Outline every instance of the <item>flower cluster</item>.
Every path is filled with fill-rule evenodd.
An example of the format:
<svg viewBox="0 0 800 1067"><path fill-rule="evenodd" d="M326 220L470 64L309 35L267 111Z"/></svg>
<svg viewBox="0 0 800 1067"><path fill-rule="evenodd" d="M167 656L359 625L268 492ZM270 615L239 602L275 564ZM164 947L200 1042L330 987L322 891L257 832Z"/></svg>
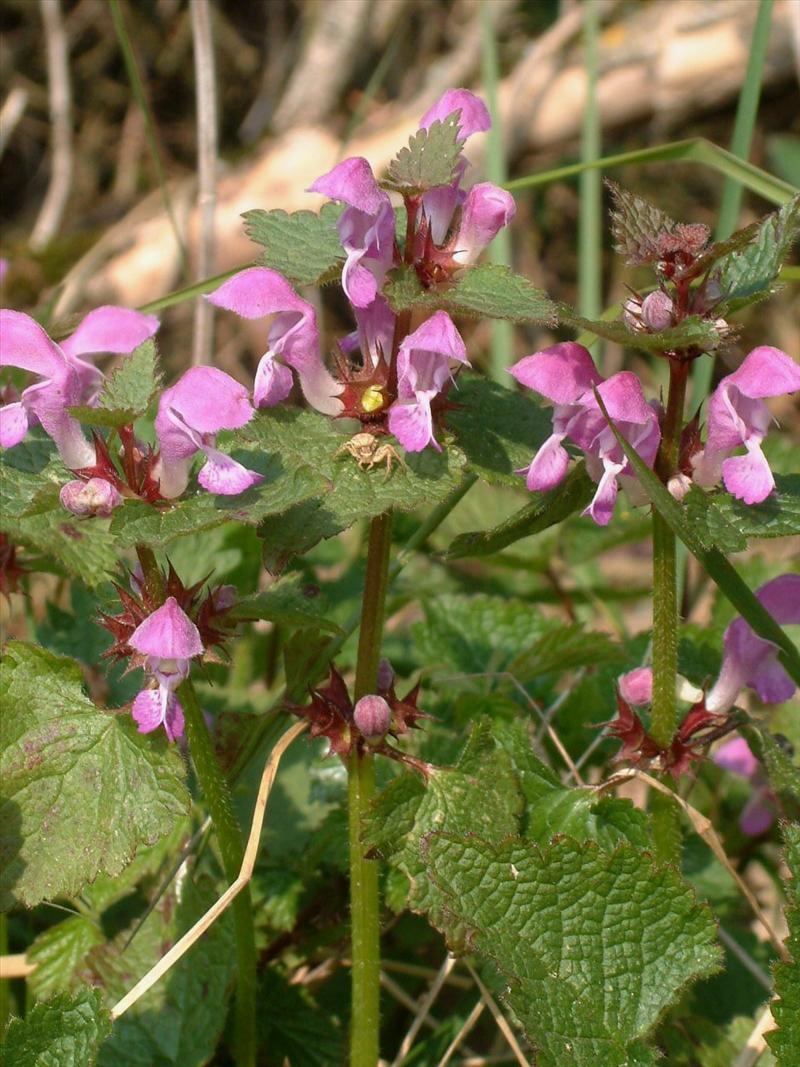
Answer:
<svg viewBox="0 0 800 1067"><path fill-rule="evenodd" d="M458 368L467 364L465 344L449 316L440 310L412 331L391 309L381 291L389 271L403 263L414 269L424 288L451 280L468 267L514 214L514 201L508 193L488 183L479 183L466 193L462 185L468 162L460 154L451 183L428 189L418 195L404 194L407 222L405 246L400 248L395 231L395 212L388 192L380 186L367 160L359 157L347 158L313 183L310 189L344 205L337 226L345 257L341 285L352 309L356 328L339 342L333 374L323 363L315 312L274 269L251 267L228 280L207 298L214 304L251 320L271 315L266 350L257 367L253 400L257 407L270 407L288 398L295 375L309 404L325 414L358 418L370 433L392 432L408 452L418 452L429 446L439 449L434 430L434 413ZM421 118L422 131L446 120L457 120L461 146L472 134L487 130L491 124L485 105L467 90L450 90Z"/></svg>
<svg viewBox="0 0 800 1067"><path fill-rule="evenodd" d="M597 370L588 350L574 342L564 342L527 356L510 368L510 373L522 384L554 402L553 431L525 471L528 489L544 491L556 487L566 475L570 457L562 442L568 439L585 453L587 470L599 487L586 511L600 526L610 522L620 484L633 492L632 499L637 502L634 473L598 405L598 394L621 436L627 440L650 468L655 463L660 441L660 406L654 401L646 402L641 383L633 372L622 371L605 380ZM680 477L670 482L670 489L681 496L693 481L707 487L721 478L728 492L748 505L762 502L776 485L761 446L771 418L763 399L800 391L800 366L787 354L770 346L761 346L750 352L737 371L723 378L709 400L704 448L693 433L686 436L680 463ZM730 455L743 447L746 455Z"/></svg>
<svg viewBox="0 0 800 1067"><path fill-rule="evenodd" d="M653 676L651 667L640 667L622 676L618 682L618 714L616 719L604 724L623 744L617 758L636 762L652 762L677 777L686 771L693 761L702 757L704 751L715 737L730 731L728 716L745 687L753 689L763 703L780 703L791 699L797 687L778 660L778 647L756 634L743 618L737 616L725 630L723 660L718 678L705 694L679 676L676 695L691 705L668 748L663 750L648 733L634 708L652 703ZM800 622L800 575L788 574L777 577L760 587L756 594L761 603L779 624L795 624ZM713 757L718 761L719 753L726 749L723 745Z"/></svg>

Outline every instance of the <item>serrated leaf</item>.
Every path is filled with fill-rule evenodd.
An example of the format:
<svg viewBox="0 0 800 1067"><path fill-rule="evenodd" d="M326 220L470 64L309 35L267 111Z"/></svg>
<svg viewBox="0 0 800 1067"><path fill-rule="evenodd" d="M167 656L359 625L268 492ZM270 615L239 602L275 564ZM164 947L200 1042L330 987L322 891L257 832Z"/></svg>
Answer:
<svg viewBox="0 0 800 1067"><path fill-rule="evenodd" d="M111 1030L111 1022L108 1013L102 1006L99 991L85 988L74 994L59 994L48 1001L35 1004L23 1019L12 1018L5 1035L0 1062L6 1067L93 1067L100 1044Z"/></svg>
<svg viewBox="0 0 800 1067"><path fill-rule="evenodd" d="M284 977L271 968L266 972L259 991L260 1010L258 1014L259 1040L261 1047L269 1050L269 1062L277 1064L289 1063L294 1067L326 1067L345 1062L344 1034L339 1019L325 1011L313 1001L309 992L301 986L289 984Z"/></svg>
<svg viewBox="0 0 800 1067"><path fill-rule="evenodd" d="M307 470L326 484L326 492L294 505L262 522L258 530L264 544L264 561L269 570L279 570L295 555L303 553L321 540L335 535L362 518L370 518L391 509L407 511L436 504L460 483L465 459L459 448L449 446L440 453L428 448L420 454L406 456L405 465L395 464L390 473L384 465L371 470L361 470L350 455L337 453L346 438L332 420L315 412L278 408L257 415L237 436L246 446L281 458L287 470Z"/></svg>
<svg viewBox="0 0 800 1067"><path fill-rule="evenodd" d="M505 670L519 649L558 623L546 620L526 601L480 593L473 595L446 593L423 600L424 621L412 625L412 635L423 661L429 665L444 665L466 674Z"/></svg>
<svg viewBox="0 0 800 1067"><path fill-rule="evenodd" d="M490 380L465 374L457 379L457 388L451 391L449 398L456 406L446 416L447 426L452 429L456 442L466 455L467 467L488 483L506 485L523 490L526 483L518 471L528 467L534 455L551 433L552 413L542 408L530 394L513 392Z"/></svg>
<svg viewBox="0 0 800 1067"><path fill-rule="evenodd" d="M187 811L189 800L183 781L183 766L179 756L162 737L140 735L130 715L98 710L82 692L82 673L75 662L17 641L7 645L0 671L2 698L0 705L0 766L4 794L0 810L0 906L5 909L18 902L28 906L63 895L75 896L99 874L117 875L132 859L139 845L151 844L172 831L175 821Z"/></svg>
<svg viewBox="0 0 800 1067"><path fill-rule="evenodd" d="M800 823L782 823L782 829L785 845L784 858L790 873L790 879L787 884L787 899L786 920L789 927L789 932L785 945L791 960L778 963L774 969L776 1001L772 1004L772 1014L779 1028L766 1033L767 1043L776 1056L778 1067L792 1067L800 1062L800 970Z"/></svg>
<svg viewBox="0 0 800 1067"><path fill-rule="evenodd" d="M427 836L423 850L427 871L442 898L436 922L456 948L462 948L461 931L469 930L469 947L492 959L511 983L506 999L529 1034L540 1067L560 1067L566 1061L578 1067L622 1067L645 1053L642 1043L663 1010L690 980L713 973L720 960L713 918L672 870L654 867L648 855L624 844L607 854L596 845L564 839L544 848L515 839L498 844L437 831Z"/></svg>
<svg viewBox="0 0 800 1067"><path fill-rule="evenodd" d="M590 320L576 314L569 306L561 304L559 308L559 321L576 329L583 330L626 347L652 352L664 352L689 348L695 348L709 353L719 348L725 339L714 322L695 315L688 316L678 325L659 332L629 329L622 319L600 320Z"/></svg>
<svg viewBox="0 0 800 1067"><path fill-rule="evenodd" d="M720 288L724 298L717 311L722 315L728 315L769 294L784 262L797 238L800 227L800 195L796 195L779 210L768 215L761 221L753 238L744 248L733 250L716 264L711 278Z"/></svg>
<svg viewBox="0 0 800 1067"><path fill-rule="evenodd" d="M142 1067L156 1063L161 1067L197 1067L210 1062L225 1023L227 992L236 963L230 912L218 918L197 944L141 999L115 1023L113 1033L100 1050L97 1067ZM219 895L209 886L196 887L187 877L178 895L173 886L165 893L131 939L131 930L125 930L111 942L93 949L86 962L86 973L102 987L109 1006L121 998L163 955L165 947L175 942L203 913Z"/></svg>
<svg viewBox="0 0 800 1067"><path fill-rule="evenodd" d="M396 312L418 307L444 310L451 314L482 318L497 318L521 324L554 324L557 318L557 307L544 292L536 289L528 279L505 266L493 264L480 264L467 269L458 280L448 287L440 286L425 291L409 268L397 268L383 292Z"/></svg>
<svg viewBox="0 0 800 1067"><path fill-rule="evenodd" d="M800 474L779 475L775 476L776 488L761 504L747 505L724 490L711 494L710 498L717 512L745 538L757 537L766 538L800 535Z"/></svg>
<svg viewBox="0 0 800 1067"><path fill-rule="evenodd" d="M261 619L290 626L294 628L312 627L332 633L341 632L341 626L325 618L327 605L319 587L309 583L305 577L299 574L289 574L277 580L266 591L238 600L228 616L233 619L244 620Z"/></svg>
<svg viewBox="0 0 800 1067"><path fill-rule="evenodd" d="M27 959L36 968L27 979L31 990L38 999L67 989L75 983L75 972L82 964L90 950L104 941L104 935L97 923L83 915L76 915L54 925L38 936L27 952Z"/></svg>
<svg viewBox="0 0 800 1067"><path fill-rule="evenodd" d="M532 501L502 523L492 529L461 534L453 540L446 553L446 558L452 560L468 557L490 555L498 552L519 540L543 531L563 521L588 505L595 490L594 484L586 473L585 464L581 461L575 465L561 484L549 492L532 494Z"/></svg>
<svg viewBox="0 0 800 1067"><path fill-rule="evenodd" d="M118 568L119 554L105 520L81 521L63 509L59 499L59 488L73 477L55 456L52 443L33 438L3 453L0 463L0 530L8 535L11 540L50 557L69 574L80 579L89 586L95 586L113 576Z"/></svg>
<svg viewBox="0 0 800 1067"><path fill-rule="evenodd" d="M611 227L615 250L631 264L653 263L659 256L656 240L659 234L672 232L678 225L676 221L647 200L607 179L606 184L612 194L613 204L610 214Z"/></svg>
<svg viewBox="0 0 800 1067"><path fill-rule="evenodd" d="M687 521L695 528L706 544L715 546L725 553L730 553L744 550L747 546L747 539L741 531L727 519L717 505L722 496L714 500L697 486L693 486L684 500Z"/></svg>
<svg viewBox="0 0 800 1067"><path fill-rule="evenodd" d="M243 213L245 231L249 238L266 249L258 261L263 265L277 271L296 286L317 285L336 272L345 258L336 225L343 208L339 205L329 203L323 206L319 214L304 210L288 213L278 208L270 211L255 209Z"/></svg>
<svg viewBox="0 0 800 1067"><path fill-rule="evenodd" d="M147 412L161 385L161 375L159 370L156 347L153 340L148 340L126 357L106 379L96 405L91 407L71 407L69 412L81 422L89 425L115 428L129 424Z"/></svg>
<svg viewBox="0 0 800 1067"><path fill-rule="evenodd" d="M559 626L542 634L515 656L507 668L520 682L526 683L538 677L553 672L564 672L581 667L624 663L625 657L620 647L606 634L588 631L579 623L565 626Z"/></svg>
<svg viewBox="0 0 800 1067"><path fill-rule="evenodd" d="M177 538L232 522L256 525L268 516L280 514L300 501L306 500L324 490L326 481L307 466L292 468L287 466L279 455L238 453L239 458L250 469L258 470L263 476L263 480L245 492L235 496L218 496L201 490L173 504L155 506L138 500L127 502L113 513L110 530L121 547L132 547L141 542L156 548L165 546Z"/></svg>
<svg viewBox="0 0 800 1067"><path fill-rule="evenodd" d="M386 187L408 195L418 195L432 188L451 184L455 176L455 172L465 140L460 137L460 109L441 120L436 120L426 129L421 129L411 136L407 147L402 148L388 166L386 179L381 183Z"/></svg>

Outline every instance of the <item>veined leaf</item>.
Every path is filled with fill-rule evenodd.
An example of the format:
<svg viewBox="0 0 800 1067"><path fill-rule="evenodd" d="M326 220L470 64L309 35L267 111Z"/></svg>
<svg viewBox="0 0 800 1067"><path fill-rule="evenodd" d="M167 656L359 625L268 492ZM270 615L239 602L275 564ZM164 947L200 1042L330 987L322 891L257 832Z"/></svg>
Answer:
<svg viewBox="0 0 800 1067"><path fill-rule="evenodd" d="M105 381L96 406L71 407L69 412L84 424L107 427L120 427L131 423L137 418L145 414L156 395L161 384L161 376L158 364L156 345L153 340L148 340L123 360Z"/></svg>
<svg viewBox="0 0 800 1067"><path fill-rule="evenodd" d="M339 205L329 203L323 206L319 214L306 210L288 213L280 209L269 210L254 209L244 213L245 231L250 239L265 248L260 259L261 264L277 271L295 285L316 285L336 274L338 266L345 259L336 224L343 208Z"/></svg>

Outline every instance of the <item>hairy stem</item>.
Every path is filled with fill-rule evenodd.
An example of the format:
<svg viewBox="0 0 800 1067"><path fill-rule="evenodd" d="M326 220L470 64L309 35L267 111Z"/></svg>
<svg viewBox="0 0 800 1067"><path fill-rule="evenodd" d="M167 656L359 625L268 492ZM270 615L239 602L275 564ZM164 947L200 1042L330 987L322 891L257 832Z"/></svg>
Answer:
<svg viewBox="0 0 800 1067"><path fill-rule="evenodd" d="M178 688L176 694L184 711L188 743L198 780L204 794L216 833L227 879L232 882L238 877L243 857L243 845L240 827L234 813L230 789L214 752L211 738L191 679L187 678ZM234 1036L237 1067L255 1067L256 1059L255 1021L256 1003L256 952L252 905L248 886L232 902L237 956L237 977ZM164 578L152 549L138 544L136 550L148 591L153 599L163 603L166 593Z"/></svg>
<svg viewBox="0 0 800 1067"><path fill-rule="evenodd" d="M217 836L226 877L230 883L235 880L241 868L243 856L241 829L234 813L230 789L214 752L211 738L191 679L187 679L178 687L177 695L184 711L188 743L198 780L204 794ZM255 1017L256 1011L256 970L257 960L251 896L248 885L232 902L237 958L236 994L234 1024L235 1051L237 1067L255 1067L256 1057Z"/></svg>
<svg viewBox="0 0 800 1067"><path fill-rule="evenodd" d="M378 863L365 858L362 843L363 821L375 792L374 756L353 751L348 766L350 884L352 957L351 1043L350 1050L350 1067L374 1067L379 1057L380 964L379 929ZM375 691L376 687L388 581L392 518L389 512L371 520L356 669L355 699Z"/></svg>
<svg viewBox="0 0 800 1067"><path fill-rule="evenodd" d="M654 509L652 519L653 563L653 622L652 637L653 697L651 709L651 734L662 749L670 745L677 726L676 679L677 675L679 618L677 584L677 556L675 535L658 511ZM689 364L676 360L670 360L670 381L667 408L662 426L662 440L656 465L657 473L666 484L677 469ZM667 796L653 795L651 805L656 856L661 860L676 862L679 856L681 838L676 807Z"/></svg>

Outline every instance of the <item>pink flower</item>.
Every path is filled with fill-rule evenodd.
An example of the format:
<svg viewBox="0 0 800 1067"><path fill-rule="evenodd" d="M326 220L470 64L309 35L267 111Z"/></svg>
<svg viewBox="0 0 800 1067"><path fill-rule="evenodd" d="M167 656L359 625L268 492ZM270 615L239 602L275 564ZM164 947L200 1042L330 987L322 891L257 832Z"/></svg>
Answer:
<svg viewBox="0 0 800 1067"><path fill-rule="evenodd" d="M123 503L123 499L117 488L103 478L95 477L85 481L75 480L64 485L60 491L60 502L65 509L78 516L109 516L112 510Z"/></svg>
<svg viewBox="0 0 800 1067"><path fill-rule="evenodd" d="M79 424L68 412L68 407L93 404L103 383L103 374L83 356L101 352L128 354L154 334L160 325L155 317L120 307L106 306L89 313L69 338L58 346L28 314L6 309L0 310L0 366L13 366L36 374L41 379L24 390L19 401L4 406L0 411L0 445L10 449L22 440L31 426L39 423L54 441L65 464L73 470L93 466L96 458L94 446L87 441Z"/></svg>
<svg viewBox="0 0 800 1067"><path fill-rule="evenodd" d="M586 452L587 470L599 486L586 512L600 525L607 525L613 513L620 476L633 476L633 472L600 409L594 394L596 388L618 430L650 467L654 462L660 440L660 428L655 410L645 402L641 384L632 372L620 372L605 381L596 368L587 349L574 342L563 342L522 359L508 370L518 381L554 402L553 433L538 451L525 473L527 487L532 491L546 491L558 485L566 475L570 457L561 443L568 438Z"/></svg>
<svg viewBox="0 0 800 1067"><path fill-rule="evenodd" d="M778 661L778 647L757 635L743 618L737 617L725 630L723 662L719 676L706 697L706 708L714 713L726 712L734 705L742 689L748 687L755 690L760 700L765 703L780 703L791 699L797 686ZM800 574L785 574L768 582L755 593L759 600L779 624L800 624Z"/></svg>
<svg viewBox="0 0 800 1067"><path fill-rule="evenodd" d="M308 189L347 205L336 224L346 257L342 278L343 288L353 307L366 307L374 301L389 269L394 260L395 228L395 216L388 194L379 187L368 161L362 157L353 157L344 160L314 182Z"/></svg>
<svg viewBox="0 0 800 1067"><path fill-rule="evenodd" d="M236 274L206 298L212 303L249 319L272 316L268 331L267 350L261 358L256 372L253 397L256 407L271 407L286 399L292 389L292 369L297 373L303 393L312 406L326 414L338 414L342 405L335 399L342 388L327 371L320 356L318 330L313 306L299 297L281 275L271 269L254 267Z"/></svg>
<svg viewBox="0 0 800 1067"><path fill-rule="evenodd" d="M441 451L434 436L431 403L451 378L453 370L459 365L468 365L465 343L445 311L438 311L401 342L397 357L398 399L389 410L389 428L408 452L422 451L428 444Z"/></svg>
<svg viewBox="0 0 800 1067"><path fill-rule="evenodd" d="M181 608L174 597L169 597L163 605L145 619L130 636L128 643L135 651L147 656L146 666L158 683L158 689L148 688L142 690L134 700L132 710L140 733L148 733L163 724L170 742L182 735L184 726L183 710L173 692L189 674L190 659L202 654L204 650L198 629Z"/></svg>
<svg viewBox="0 0 800 1067"><path fill-rule="evenodd" d="M719 476L720 468L724 485L733 496L749 505L762 502L771 492L775 484L771 470L761 447L769 426L770 413L763 399L800 391L800 366L787 354L771 346L761 346L752 350L734 373L723 378L709 401L706 447L696 464L695 480L702 484L713 484ZM746 454L727 458L731 452L744 446Z"/></svg>
<svg viewBox="0 0 800 1067"><path fill-rule="evenodd" d="M744 738L736 737L722 744L713 755L714 762L726 769L750 781L754 787L753 794L740 815L740 826L743 832L749 836L758 836L767 830L775 822L776 814L774 795L761 775L759 762L755 757Z"/></svg>
<svg viewBox="0 0 800 1067"><path fill-rule="evenodd" d="M639 706L649 705L652 701L653 676L651 667L641 667L633 670L621 676L618 680L619 691L622 698L630 705Z"/></svg>
<svg viewBox="0 0 800 1067"><path fill-rule="evenodd" d="M343 353L348 354L358 349L362 355L365 367L376 368L382 363L388 366L392 351L396 321L396 317L386 299L380 295L366 308L353 308L358 329L339 341L339 347Z"/></svg>
<svg viewBox="0 0 800 1067"><path fill-rule="evenodd" d="M491 119L488 110L482 100L467 89L452 89L446 91L424 114L420 121L420 129L427 129L436 121L443 121L456 111L460 112L459 117L459 132L462 140L466 140L475 133L488 131L491 126Z"/></svg>
<svg viewBox="0 0 800 1067"><path fill-rule="evenodd" d="M461 266L471 265L491 242L500 230L512 220L517 209L513 197L506 191L489 183L479 183L470 189L462 208L458 229L452 239L453 259Z"/></svg>
<svg viewBox="0 0 800 1067"><path fill-rule="evenodd" d="M203 452L207 459L198 476L199 484L209 491L222 495L237 495L258 482L262 477L216 449L216 435L219 431L236 429L246 424L254 413L246 389L225 373L213 367L194 367L187 371L174 386L164 391L160 399L155 425L160 445L160 458L154 470L154 476L160 480L160 493L169 499L179 496L187 488L192 461L197 452Z"/></svg>

